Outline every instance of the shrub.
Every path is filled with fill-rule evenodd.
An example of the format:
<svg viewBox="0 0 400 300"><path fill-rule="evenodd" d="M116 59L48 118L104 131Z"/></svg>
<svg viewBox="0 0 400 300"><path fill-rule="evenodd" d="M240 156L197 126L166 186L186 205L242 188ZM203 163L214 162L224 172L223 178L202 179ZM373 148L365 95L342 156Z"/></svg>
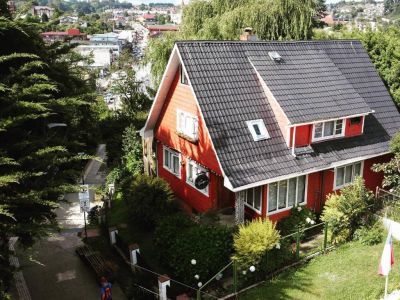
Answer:
<svg viewBox="0 0 400 300"><path fill-rule="evenodd" d="M176 207L174 201L174 196L167 182L160 178L154 178L143 175L139 175L132 181L124 182L122 192L124 201L126 201L131 219L134 223L147 228L154 228L158 220L163 216L168 215L176 211Z"/></svg>
<svg viewBox="0 0 400 300"><path fill-rule="evenodd" d="M305 229L315 224L315 214L309 209L305 207L301 206L296 206L291 209L290 215L279 222L277 226L283 236L289 234L299 231L301 232Z"/></svg>
<svg viewBox="0 0 400 300"><path fill-rule="evenodd" d="M373 224L368 226L364 226L356 230L354 234L354 239L359 240L362 244L367 245L373 245L381 243L384 239L384 233L385 231L382 223L379 220L374 223Z"/></svg>
<svg viewBox="0 0 400 300"><path fill-rule="evenodd" d="M195 285L198 281L194 278L195 274L200 276L199 281L204 283L208 280L227 264L229 263L232 252L232 242L233 240L232 231L226 227L217 226L196 225L183 230L178 234L167 252L165 257L167 257L165 261L173 271L174 275L187 284ZM196 260L195 266L190 262L194 259Z"/></svg>
<svg viewBox="0 0 400 300"><path fill-rule="evenodd" d="M246 224L240 225L239 232L234 235L234 246L235 252L234 259L236 259L240 267L247 268L252 265L257 265L261 260L266 251L270 250L278 244L280 237L279 233L275 228L275 224L268 219L264 220L258 218Z"/></svg>
<svg viewBox="0 0 400 300"><path fill-rule="evenodd" d="M88 215L88 221L90 225L98 225L98 220L100 213L101 207L97 205L93 207L92 207L89 212Z"/></svg>
<svg viewBox="0 0 400 300"><path fill-rule="evenodd" d="M275 247L268 251L264 254L259 265L259 268L266 273L272 272L277 270L287 265L292 262L295 258L295 253L293 252L292 243L288 237L284 239L280 239L279 243Z"/></svg>
<svg viewBox="0 0 400 300"><path fill-rule="evenodd" d="M324 208L321 219L328 224L328 233L333 243L340 243L349 240L353 235L354 231L362 225L363 225L363 220L367 220L366 216L368 212L368 207L372 202L373 197L372 193L365 188L364 182L361 177L357 177L352 184L342 189L340 194L331 194L329 195Z"/></svg>
<svg viewBox="0 0 400 300"><path fill-rule="evenodd" d="M197 225L187 216L182 213L178 213L173 215L162 218L158 223L155 230L154 237L154 245L160 250L159 252L161 261L165 261L167 258L165 254L169 252L175 241L178 235L183 231L187 229Z"/></svg>

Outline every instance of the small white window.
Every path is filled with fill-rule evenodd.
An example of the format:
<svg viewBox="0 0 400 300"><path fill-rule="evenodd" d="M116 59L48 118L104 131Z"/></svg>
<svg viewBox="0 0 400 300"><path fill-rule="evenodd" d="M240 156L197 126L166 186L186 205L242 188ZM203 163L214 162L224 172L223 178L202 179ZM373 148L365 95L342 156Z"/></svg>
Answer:
<svg viewBox="0 0 400 300"><path fill-rule="evenodd" d="M198 121L197 117L191 114L184 111L178 109L177 112L177 132L185 137L186 137L193 141L197 141L198 139Z"/></svg>
<svg viewBox="0 0 400 300"><path fill-rule="evenodd" d="M164 156L163 165L165 169L172 173L179 178L181 177L181 158L179 153L172 150L166 147L165 146L163 150Z"/></svg>
<svg viewBox="0 0 400 300"><path fill-rule="evenodd" d="M358 162L356 163L344 166L338 167L335 169L335 173L334 188L337 189L344 187L352 183L357 176L362 176L362 162Z"/></svg>
<svg viewBox="0 0 400 300"><path fill-rule="evenodd" d="M204 168L195 162L195 161L188 159L187 162L186 174L187 174L186 178L186 182L191 186L198 190L207 196L208 196L209 190L209 185L203 189L199 189L195 186L195 182L197 177L202 174L205 174L209 179L209 172Z"/></svg>
<svg viewBox="0 0 400 300"><path fill-rule="evenodd" d="M254 140L254 141L258 141L263 140L271 138L270 137L263 120L261 119L257 119L259 120L246 121L246 123L251 133Z"/></svg>
<svg viewBox="0 0 400 300"><path fill-rule="evenodd" d="M314 124L313 129L313 141L318 141L327 139L337 137L343 136L343 133L344 123L342 119L339 119L339 120L323 122L318 123Z"/></svg>

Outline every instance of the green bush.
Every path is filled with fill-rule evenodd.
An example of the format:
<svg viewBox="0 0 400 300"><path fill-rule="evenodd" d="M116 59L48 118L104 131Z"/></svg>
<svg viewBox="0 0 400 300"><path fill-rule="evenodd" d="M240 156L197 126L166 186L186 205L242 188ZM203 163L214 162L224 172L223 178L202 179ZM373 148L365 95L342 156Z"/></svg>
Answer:
<svg viewBox="0 0 400 300"><path fill-rule="evenodd" d="M200 281L204 283L217 273L218 271L230 262L230 258L232 254L232 242L233 240L232 231L226 227L218 226L196 225L198 226L190 227L177 236L177 238L170 249L168 262L174 273L184 282L194 285L197 281L194 277L196 274L200 276ZM192 259L196 260L195 266L191 263Z"/></svg>
<svg viewBox="0 0 400 300"><path fill-rule="evenodd" d="M306 207L302 206L297 206L292 208L289 216L285 218L281 221L279 221L277 226L280 231L282 235L286 235L291 234L298 231L302 232L305 229L315 224L315 219L316 219L315 215L311 210Z"/></svg>
<svg viewBox="0 0 400 300"><path fill-rule="evenodd" d="M354 234L354 239L359 240L362 244L367 245L373 245L381 243L384 239L384 233L385 231L382 222L378 220L372 224L368 226L364 226L356 230Z"/></svg>
<svg viewBox="0 0 400 300"><path fill-rule="evenodd" d="M270 273L290 264L295 258L295 254L293 250L292 245L291 239L287 238L283 239L280 239L279 243L275 247L268 251L264 254L258 267L265 273Z"/></svg>
<svg viewBox="0 0 400 300"><path fill-rule="evenodd" d="M268 219L264 220L258 218L246 224L240 225L239 232L234 235L234 245L235 253L234 258L238 263L240 267L247 268L250 266L259 264L266 251L273 249L279 242L280 237L279 233L275 228L275 224Z"/></svg>
<svg viewBox="0 0 400 300"><path fill-rule="evenodd" d="M340 194L330 194L327 200L321 217L322 221L328 223L328 233L333 243L340 243L349 240L353 235L356 229L365 224L365 220L368 220L367 216L369 212L368 207L372 202L373 196L371 192L365 188L364 182L361 177L357 177L352 184L342 189Z"/></svg>
<svg viewBox="0 0 400 300"><path fill-rule="evenodd" d="M162 217L170 214L176 212L177 209L174 200L174 196L167 182L160 178L154 178L143 175L138 175L132 180L126 180L123 182L121 190L123 199L126 203L129 209L129 212L132 222L140 226L147 228L154 228L157 222Z"/></svg>
<svg viewBox="0 0 400 300"><path fill-rule="evenodd" d="M169 257L165 253L169 253L178 235L182 233L185 230L196 225L188 216L182 213L178 213L173 215L162 218L158 223L155 230L154 235L154 245L160 250L159 252L161 261L165 261Z"/></svg>

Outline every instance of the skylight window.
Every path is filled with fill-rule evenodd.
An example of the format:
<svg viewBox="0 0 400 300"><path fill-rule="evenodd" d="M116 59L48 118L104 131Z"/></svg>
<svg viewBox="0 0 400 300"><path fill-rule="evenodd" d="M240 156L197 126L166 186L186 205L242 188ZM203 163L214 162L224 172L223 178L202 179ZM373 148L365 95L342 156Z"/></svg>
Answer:
<svg viewBox="0 0 400 300"><path fill-rule="evenodd" d="M261 119L256 120L246 121L246 123L252 135L254 141L258 141L263 140L271 138L270 137L263 120Z"/></svg>
<svg viewBox="0 0 400 300"><path fill-rule="evenodd" d="M281 61L282 58L278 52L274 51L270 52L268 52L269 57L273 60L275 61L279 61L277 62Z"/></svg>

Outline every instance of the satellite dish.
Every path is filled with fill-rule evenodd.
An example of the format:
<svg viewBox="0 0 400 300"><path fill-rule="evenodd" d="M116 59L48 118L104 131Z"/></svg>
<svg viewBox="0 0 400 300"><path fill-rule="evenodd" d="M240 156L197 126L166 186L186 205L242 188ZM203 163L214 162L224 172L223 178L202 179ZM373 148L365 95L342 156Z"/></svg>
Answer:
<svg viewBox="0 0 400 300"><path fill-rule="evenodd" d="M201 172L196 178L194 183L196 188L202 190L206 188L209 184L209 179L206 173L205 172Z"/></svg>

